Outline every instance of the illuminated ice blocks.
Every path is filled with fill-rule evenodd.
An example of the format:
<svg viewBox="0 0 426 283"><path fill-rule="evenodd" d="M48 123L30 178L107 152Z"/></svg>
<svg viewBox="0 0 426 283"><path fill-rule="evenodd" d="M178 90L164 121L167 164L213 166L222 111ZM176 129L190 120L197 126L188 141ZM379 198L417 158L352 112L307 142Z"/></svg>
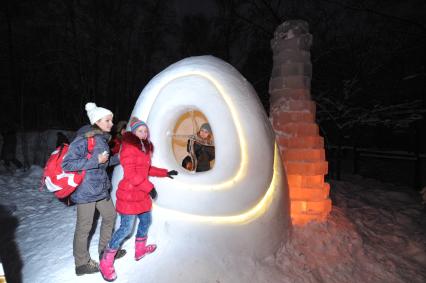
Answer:
<svg viewBox="0 0 426 283"><path fill-rule="evenodd" d="M180 174L174 178L150 178L159 193L153 209L153 222L148 235L149 241L158 244L158 251L144 259L140 271L144 273L145 282L235 282L250 282L256 270L256 262L273 255L288 238L290 218L287 183L275 141L274 133L264 110L253 87L235 68L220 59L211 56L189 57L170 66L152 79L144 89L136 103L132 115L147 122L155 149L152 160L154 166L177 170ZM215 144L215 163L210 171L199 173L189 172L182 168L173 151L172 143L178 118L191 111L199 111L205 116L212 128ZM121 167L116 167L113 178L113 198L122 173ZM131 247L133 240L129 240L126 246Z"/></svg>

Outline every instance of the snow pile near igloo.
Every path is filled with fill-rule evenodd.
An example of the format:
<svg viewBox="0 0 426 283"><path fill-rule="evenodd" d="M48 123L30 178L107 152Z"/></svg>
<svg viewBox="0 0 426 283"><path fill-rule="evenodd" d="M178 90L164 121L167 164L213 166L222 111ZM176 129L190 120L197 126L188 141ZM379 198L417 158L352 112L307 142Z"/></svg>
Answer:
<svg viewBox="0 0 426 283"><path fill-rule="evenodd" d="M266 257L255 261L247 259L241 262L248 265L247 271L243 270L241 276L246 277L251 276L250 282L262 283L295 282L398 282L423 283L426 279L426 230L426 213L419 194L406 187L401 187L355 176L344 176L344 181L331 181L331 194L334 204L332 211L326 223L311 223L306 226L293 228L290 239L282 248ZM17 271L21 270L23 282L64 283L105 282L99 273L80 277L75 275L72 246L76 215L75 206L67 207L46 190L39 192L39 183L42 173L42 168L34 166L25 172L19 171L13 174L8 173L0 164L0 205L16 205L17 209L12 215L1 215L2 237L14 232L3 223L18 222L13 242L3 241L0 250L7 251L8 258L2 258L3 261L13 259L11 263ZM117 283L132 282L147 282L147 278L154 278L159 275L147 270L146 266L152 264L147 257L137 263L130 254L115 262L118 275ZM214 276L205 276L201 282L223 283L232 282L225 274ZM96 230L91 242L90 251L93 258L97 257L97 242L100 231ZM183 254L174 260L178 268L185 259ZM163 268L162 273L167 274L169 270ZM177 279L169 282L183 282ZM13 253L15 244L17 251Z"/></svg>

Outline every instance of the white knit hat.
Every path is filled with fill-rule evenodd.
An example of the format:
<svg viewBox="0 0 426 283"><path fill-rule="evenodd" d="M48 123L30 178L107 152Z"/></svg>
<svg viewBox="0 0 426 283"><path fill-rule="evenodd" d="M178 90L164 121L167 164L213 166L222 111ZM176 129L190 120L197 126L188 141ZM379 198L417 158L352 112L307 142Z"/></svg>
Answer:
<svg viewBox="0 0 426 283"><path fill-rule="evenodd" d="M99 107L97 107L95 103L91 102L87 103L86 102L85 109L86 111L90 121L91 125L95 124L96 122L97 121L104 117L108 115L113 115L113 113L109 110L105 108Z"/></svg>

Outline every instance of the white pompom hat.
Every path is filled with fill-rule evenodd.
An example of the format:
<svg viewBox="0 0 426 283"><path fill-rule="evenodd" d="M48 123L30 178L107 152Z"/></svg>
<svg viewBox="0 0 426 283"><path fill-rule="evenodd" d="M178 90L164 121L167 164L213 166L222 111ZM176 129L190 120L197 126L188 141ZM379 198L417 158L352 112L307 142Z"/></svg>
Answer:
<svg viewBox="0 0 426 283"><path fill-rule="evenodd" d="M86 111L90 121L91 125L95 124L96 122L97 121L104 117L108 115L113 115L113 113L109 110L105 108L99 107L94 103L92 102L88 102L90 103L86 103L85 108Z"/></svg>

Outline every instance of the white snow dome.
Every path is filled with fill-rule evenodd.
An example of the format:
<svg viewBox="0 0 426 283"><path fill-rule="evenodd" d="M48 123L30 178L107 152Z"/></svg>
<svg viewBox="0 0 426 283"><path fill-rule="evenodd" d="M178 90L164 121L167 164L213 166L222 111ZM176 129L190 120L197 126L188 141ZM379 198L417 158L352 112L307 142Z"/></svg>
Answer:
<svg viewBox="0 0 426 283"><path fill-rule="evenodd" d="M157 243L157 251L137 263L139 267L131 272L144 272L145 282L251 282L256 271L256 262L273 255L287 239L290 225L289 205L287 183L271 125L254 89L238 71L229 64L213 56L198 56L184 59L170 66L153 78L144 89L136 103L132 115L146 122L150 129L150 136L155 148L152 162L153 166L177 170L180 174L174 178L150 178L158 192L158 197L153 207L152 222L148 235L148 243ZM197 173L188 171L181 167L181 157L185 154L176 149L176 140L188 133L176 133L177 123L182 123L182 119L191 119L190 112L195 112L202 116L198 123L209 121L214 136L215 156L214 166L209 171ZM122 168L118 165L113 176L113 200L119 181L122 177ZM133 238L123 245L132 255L134 242Z"/></svg>

